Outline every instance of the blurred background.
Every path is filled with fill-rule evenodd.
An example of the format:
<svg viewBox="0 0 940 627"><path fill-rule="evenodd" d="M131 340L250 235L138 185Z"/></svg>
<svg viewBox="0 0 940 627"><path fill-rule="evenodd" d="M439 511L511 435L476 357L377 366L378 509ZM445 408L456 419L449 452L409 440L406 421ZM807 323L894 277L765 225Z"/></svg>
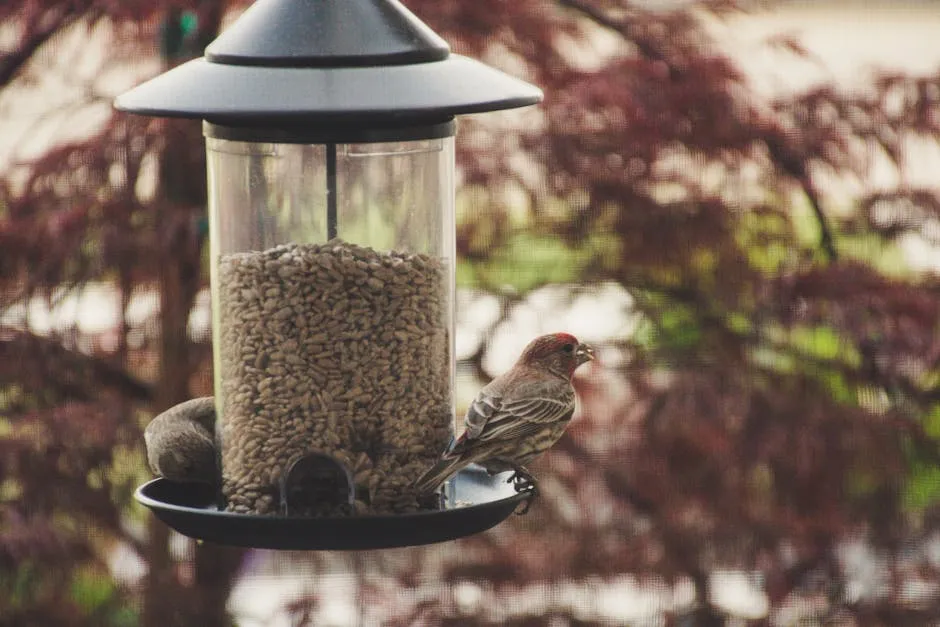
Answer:
<svg viewBox="0 0 940 627"><path fill-rule="evenodd" d="M249 3L219 0L8 0L0 4L0 625L174 626L427 625L940 625L940 334L940 1L405 0L407 6L448 41L453 49L541 86L547 97L538 108L461 119L458 137L458 412L482 384L508 367L529 338L562 329L597 345L601 360L578 372L580 407L566 437L534 467L543 496L530 511L483 534L436 546L368 552L272 552L198 544L171 532L131 499L136 486L148 479L141 430L157 412L212 390L203 142L199 122L136 118L113 112L110 101L127 88L196 55Z"/></svg>

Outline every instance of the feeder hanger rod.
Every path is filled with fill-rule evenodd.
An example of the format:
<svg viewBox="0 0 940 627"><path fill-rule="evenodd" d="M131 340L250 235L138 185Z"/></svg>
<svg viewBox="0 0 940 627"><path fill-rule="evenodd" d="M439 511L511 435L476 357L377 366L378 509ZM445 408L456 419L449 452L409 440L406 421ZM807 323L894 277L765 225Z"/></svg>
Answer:
<svg viewBox="0 0 940 627"><path fill-rule="evenodd" d="M338 201L337 192L337 147L335 143L327 143L326 148L327 203L327 239L331 240L337 237L337 205Z"/></svg>

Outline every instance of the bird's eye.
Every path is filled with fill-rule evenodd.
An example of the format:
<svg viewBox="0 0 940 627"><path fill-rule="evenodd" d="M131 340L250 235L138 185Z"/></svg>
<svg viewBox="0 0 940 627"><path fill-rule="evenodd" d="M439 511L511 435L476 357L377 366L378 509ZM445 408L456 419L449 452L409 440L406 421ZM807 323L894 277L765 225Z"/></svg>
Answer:
<svg viewBox="0 0 940 627"><path fill-rule="evenodd" d="M562 349L564 352L569 353L569 354L573 352L575 348L573 344L568 343L563 346Z"/></svg>

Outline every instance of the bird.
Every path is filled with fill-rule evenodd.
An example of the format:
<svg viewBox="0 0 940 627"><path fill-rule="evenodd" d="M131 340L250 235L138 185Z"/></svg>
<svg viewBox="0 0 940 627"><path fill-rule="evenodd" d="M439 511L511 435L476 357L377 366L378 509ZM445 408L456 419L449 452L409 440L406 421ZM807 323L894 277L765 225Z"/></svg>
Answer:
<svg viewBox="0 0 940 627"><path fill-rule="evenodd" d="M508 481L515 483L517 490L534 488L535 483L525 466L558 441L566 429L575 409L575 392L570 381L576 369L594 358L593 348L580 342L570 333L554 333L537 337L528 344L513 367L484 386L471 403L465 416L463 432L446 447L439 460L415 481L414 488L420 494L433 492L452 475L472 463L480 464L491 475L510 470L514 471Z"/></svg>
<svg viewBox="0 0 940 627"><path fill-rule="evenodd" d="M154 474L175 482L186 483L201 483L215 486L220 483L221 474L219 469L217 449L214 438L216 413L214 397L201 397L178 404L155 417L146 427L144 434L148 463Z"/></svg>

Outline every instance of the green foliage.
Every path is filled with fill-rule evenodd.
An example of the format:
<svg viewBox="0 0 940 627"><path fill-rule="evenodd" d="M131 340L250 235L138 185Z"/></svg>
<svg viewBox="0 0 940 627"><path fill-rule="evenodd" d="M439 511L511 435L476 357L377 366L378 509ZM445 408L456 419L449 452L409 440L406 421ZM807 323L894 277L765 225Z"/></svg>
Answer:
<svg viewBox="0 0 940 627"><path fill-rule="evenodd" d="M738 219L735 239L746 253L750 263L756 269L769 275L787 268L793 268L799 261L800 249L794 247L794 237L800 226L809 223L809 228L814 230L811 235L799 238L799 243L807 245L818 238L818 229L814 229L809 213L793 209L788 212L782 209L787 205L779 205L773 208L743 212ZM808 228L803 226L804 231Z"/></svg>
<svg viewBox="0 0 940 627"><path fill-rule="evenodd" d="M912 464L911 475L904 484L904 491L903 496L905 508L910 511L920 514L940 501L940 467L934 464L922 462L916 462Z"/></svg>
<svg viewBox="0 0 940 627"><path fill-rule="evenodd" d="M643 318L635 333L634 340L638 346L643 347L652 354L659 352L669 355L675 350L687 351L699 345L702 338L702 328L696 313L691 308L675 305L666 307L662 298L652 294L643 299L650 306L647 311L658 305L657 315Z"/></svg>
<svg viewBox="0 0 940 627"><path fill-rule="evenodd" d="M569 244L550 233L543 234L531 229L521 229L510 234L501 245L490 250L486 258L478 261L465 259L457 266L457 285L464 287L474 287L492 290L501 290L508 286L522 294L541 286L552 283L578 283L584 275L587 267L598 259L610 259L609 249L617 243L615 239L602 233L593 234L574 245Z"/></svg>
<svg viewBox="0 0 940 627"><path fill-rule="evenodd" d="M856 349L846 342L845 338L841 337L836 329L826 326L818 326L814 327L795 327L789 330L789 341L794 348L808 357L825 360L842 361L849 365L857 366L860 362L860 358Z"/></svg>
<svg viewBox="0 0 940 627"><path fill-rule="evenodd" d="M114 581L107 574L96 569L81 569L73 572L70 588L70 596L85 616L96 625L103 627L134 627L139 624L139 617L133 608L125 605L126 600Z"/></svg>
<svg viewBox="0 0 940 627"><path fill-rule="evenodd" d="M40 568L26 560L11 571L0 570L0 588L7 599L6 603L12 611L19 610L30 605L36 601L36 597L43 586L43 578Z"/></svg>

